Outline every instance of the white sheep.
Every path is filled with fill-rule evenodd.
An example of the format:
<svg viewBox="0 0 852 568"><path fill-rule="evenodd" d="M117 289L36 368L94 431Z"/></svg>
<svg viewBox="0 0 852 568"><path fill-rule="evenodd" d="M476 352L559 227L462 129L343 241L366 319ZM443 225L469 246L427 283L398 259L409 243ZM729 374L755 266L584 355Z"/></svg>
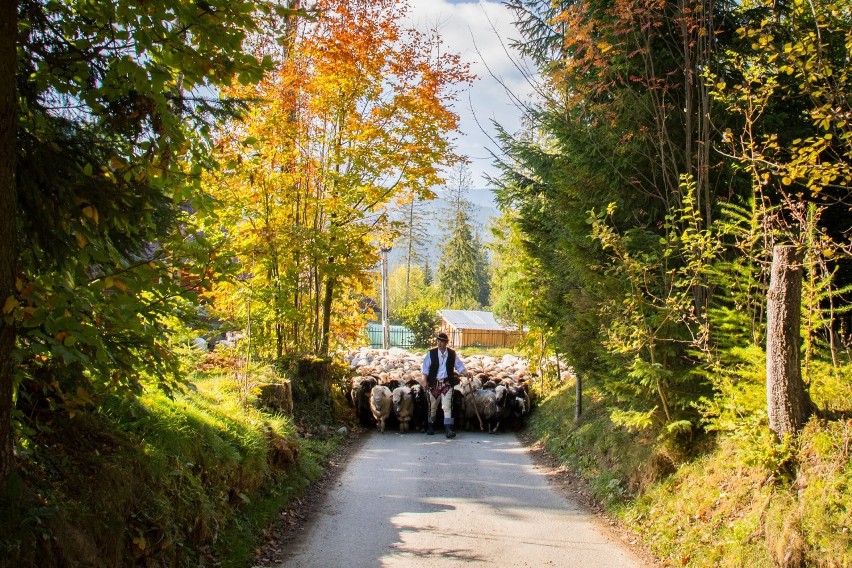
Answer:
<svg viewBox="0 0 852 568"><path fill-rule="evenodd" d="M372 388L371 395L370 408L373 415L377 422L378 431L383 433L385 428L385 423L390 414L392 405L392 391L387 387L382 385L378 385Z"/></svg>
<svg viewBox="0 0 852 568"><path fill-rule="evenodd" d="M392 397L393 410L399 421L399 431L402 433L408 432L413 415L413 399L411 395L411 389L405 386L401 386L393 390Z"/></svg>

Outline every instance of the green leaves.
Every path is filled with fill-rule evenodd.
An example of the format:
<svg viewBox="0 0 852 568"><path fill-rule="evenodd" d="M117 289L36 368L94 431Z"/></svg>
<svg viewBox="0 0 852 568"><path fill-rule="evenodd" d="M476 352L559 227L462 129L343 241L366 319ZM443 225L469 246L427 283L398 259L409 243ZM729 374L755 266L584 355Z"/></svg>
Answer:
<svg viewBox="0 0 852 568"><path fill-rule="evenodd" d="M209 165L207 133L233 106L214 91L239 75L246 80L258 79L265 65L242 44L261 28L258 9L274 10L264 1L211 0L201 3L167 0L158 2L65 0L19 1L18 217L20 244L18 296L3 301L4 317L14 319L19 332L15 358L20 362L18 383L25 389L55 390L67 406L91 404L96 393L106 389L139 390L142 378L168 388L176 379L176 364L169 343L177 328L196 319L193 295L205 282L211 253L204 238L197 233L191 207L205 202L198 185L199 174Z"/></svg>
<svg viewBox="0 0 852 568"><path fill-rule="evenodd" d="M229 168L208 177L208 188L219 200L220 210L210 227L225 228L230 236L229 249L246 276L241 283L226 282L214 289L215 306L242 323L254 319L254 345L264 355L280 356L285 352L314 353L328 349L329 342L354 337L364 324L356 304L377 261L378 242L387 242L396 230L388 221L387 209L395 199L428 197L432 186L440 183L440 167L456 160L449 136L458 121L448 106L456 84L470 79L464 67L450 53L434 58L433 39L403 27L406 5L396 0L384 0L365 4L343 0L325 0L317 5L317 18L309 26L286 19L276 27L294 31L284 44L288 56L256 87L233 86L226 93L252 102L244 115L228 124L217 143L220 161Z"/></svg>

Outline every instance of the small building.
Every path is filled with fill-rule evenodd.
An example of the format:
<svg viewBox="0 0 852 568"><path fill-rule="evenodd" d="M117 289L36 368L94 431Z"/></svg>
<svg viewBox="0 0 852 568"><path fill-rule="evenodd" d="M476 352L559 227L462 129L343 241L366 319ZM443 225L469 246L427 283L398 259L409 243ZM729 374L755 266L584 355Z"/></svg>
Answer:
<svg viewBox="0 0 852 568"><path fill-rule="evenodd" d="M454 348L475 347L515 347L521 339L522 331L513 326L505 326L497 322L492 312L469 310L438 310L441 318L440 331L447 333L450 339L449 345Z"/></svg>

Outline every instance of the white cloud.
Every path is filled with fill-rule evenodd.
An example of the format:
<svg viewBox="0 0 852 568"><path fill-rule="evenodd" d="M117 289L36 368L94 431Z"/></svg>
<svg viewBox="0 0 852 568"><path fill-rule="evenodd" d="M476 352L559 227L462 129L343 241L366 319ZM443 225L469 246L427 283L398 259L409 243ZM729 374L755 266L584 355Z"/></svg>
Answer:
<svg viewBox="0 0 852 568"><path fill-rule="evenodd" d="M489 138L495 132L490 120L495 120L511 133L520 129L520 112L500 81L521 100L530 100L533 89L511 60L520 58L509 46L511 40L519 36L512 22L512 13L498 1L450 2L446 0L410 0L409 25L422 31L437 28L444 41L445 49L460 55L478 78L467 92L461 93L453 109L459 114L461 135L457 142L460 152L470 158L474 187L484 187L483 173L496 174L489 151L499 150Z"/></svg>

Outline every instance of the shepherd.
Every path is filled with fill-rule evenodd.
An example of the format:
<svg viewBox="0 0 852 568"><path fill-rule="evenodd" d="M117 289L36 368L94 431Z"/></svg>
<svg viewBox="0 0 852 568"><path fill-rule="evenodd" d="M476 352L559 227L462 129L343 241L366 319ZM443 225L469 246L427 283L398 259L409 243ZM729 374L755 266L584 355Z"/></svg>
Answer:
<svg viewBox="0 0 852 568"><path fill-rule="evenodd" d="M426 434L434 435L434 424L439 404L443 408L445 433L448 439L454 438L456 434L453 429L454 421L452 410L453 388L458 381L455 375L455 371L461 375L470 376L461 359L453 349L448 348L449 339L446 333L441 332L436 335L437 347L429 350L424 358L421 369L422 379L421 383L428 393L430 405Z"/></svg>

